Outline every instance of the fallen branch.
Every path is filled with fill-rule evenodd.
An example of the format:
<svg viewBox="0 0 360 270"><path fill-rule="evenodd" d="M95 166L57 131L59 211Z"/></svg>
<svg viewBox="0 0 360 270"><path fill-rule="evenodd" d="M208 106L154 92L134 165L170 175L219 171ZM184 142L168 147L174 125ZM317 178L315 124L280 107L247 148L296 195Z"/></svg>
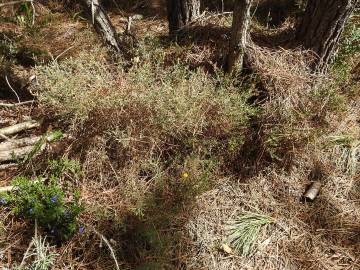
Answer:
<svg viewBox="0 0 360 270"><path fill-rule="evenodd" d="M15 134L25 130L31 129L37 127L41 126L40 125L37 121L31 120L32 121L28 121L11 126L0 129L0 135L4 135L5 136Z"/></svg>
<svg viewBox="0 0 360 270"><path fill-rule="evenodd" d="M36 137L31 137L19 139L13 139L6 142L0 143L0 152L4 151L8 151L13 149L20 148L26 146L32 145L40 141L42 137L38 136L34 136Z"/></svg>
<svg viewBox="0 0 360 270"><path fill-rule="evenodd" d="M40 137L28 138L16 140L11 141L0 144L0 162L10 161L23 159L32 156L36 155L43 151L47 145L49 143L57 139L59 134L53 133L46 137ZM21 147L15 148L18 144Z"/></svg>
<svg viewBox="0 0 360 270"><path fill-rule="evenodd" d="M33 146L26 146L24 147L19 148L15 149L12 149L8 151L4 151L0 152L0 162L10 161L22 159L26 157L33 149ZM42 148L41 150L43 150Z"/></svg>
<svg viewBox="0 0 360 270"><path fill-rule="evenodd" d="M114 251L109 242L105 237L105 236L101 234L94 229L92 230L99 236L101 240L105 242L109 249L112 257L116 265L116 269L119 270L120 270L119 264L115 255Z"/></svg>
<svg viewBox="0 0 360 270"><path fill-rule="evenodd" d="M0 165L0 171L3 170L8 169L13 167L17 167L19 165L15 163L7 163L9 164L4 164Z"/></svg>
<svg viewBox="0 0 360 270"><path fill-rule="evenodd" d="M15 90L10 83L7 76L5 76L5 79L8 86L12 91L16 97L18 101L19 104L21 102L19 96Z"/></svg>
<svg viewBox="0 0 360 270"><path fill-rule="evenodd" d="M31 100L33 101L28 101L17 103L12 104L8 103L0 103L0 107L10 107L8 108L24 105L31 104L35 102L36 101Z"/></svg>

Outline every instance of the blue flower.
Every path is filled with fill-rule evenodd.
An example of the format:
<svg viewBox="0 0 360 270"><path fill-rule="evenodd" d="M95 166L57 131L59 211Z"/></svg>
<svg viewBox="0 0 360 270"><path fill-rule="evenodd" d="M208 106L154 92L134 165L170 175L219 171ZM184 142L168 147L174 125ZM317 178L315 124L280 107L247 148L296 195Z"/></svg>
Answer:
<svg viewBox="0 0 360 270"><path fill-rule="evenodd" d="M85 229L85 227L84 226L80 226L79 228L79 232L80 234L84 233Z"/></svg>
<svg viewBox="0 0 360 270"><path fill-rule="evenodd" d="M30 214L32 214L34 209L32 208L30 208L29 211Z"/></svg>
<svg viewBox="0 0 360 270"><path fill-rule="evenodd" d="M7 204L7 202L5 198L1 198L0 203L3 205Z"/></svg>
<svg viewBox="0 0 360 270"><path fill-rule="evenodd" d="M57 200L59 196L60 195L56 195L54 196L50 199L52 203L55 203Z"/></svg>

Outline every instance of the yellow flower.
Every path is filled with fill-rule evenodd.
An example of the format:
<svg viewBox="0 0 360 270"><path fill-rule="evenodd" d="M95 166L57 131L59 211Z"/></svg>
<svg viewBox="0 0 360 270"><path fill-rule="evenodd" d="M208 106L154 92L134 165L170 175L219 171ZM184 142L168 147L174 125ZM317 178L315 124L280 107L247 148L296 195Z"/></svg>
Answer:
<svg viewBox="0 0 360 270"><path fill-rule="evenodd" d="M187 172L183 172L182 174L182 178L186 179L187 177L188 179L189 175Z"/></svg>

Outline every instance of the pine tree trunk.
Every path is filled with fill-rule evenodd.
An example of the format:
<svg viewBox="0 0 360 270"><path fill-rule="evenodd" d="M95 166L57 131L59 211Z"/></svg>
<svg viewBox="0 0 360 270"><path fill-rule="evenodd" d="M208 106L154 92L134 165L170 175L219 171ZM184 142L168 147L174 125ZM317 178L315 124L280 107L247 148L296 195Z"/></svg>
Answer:
<svg viewBox="0 0 360 270"><path fill-rule="evenodd" d="M297 33L297 39L302 44L304 48L309 49L316 53L317 56L315 61L312 66L314 70L322 71L326 71L328 64L335 52L338 41L347 21L355 7L357 0L308 0L308 2L302 22Z"/></svg>
<svg viewBox="0 0 360 270"><path fill-rule="evenodd" d="M200 14L200 0L167 0L167 8L169 27L169 31L170 35L176 34L180 29L196 19Z"/></svg>
<svg viewBox="0 0 360 270"><path fill-rule="evenodd" d="M106 42L119 53L122 52L122 47L117 33L108 16L105 11L102 7L100 3L100 0L83 0L81 1L85 4L89 11L92 17L92 21L95 27L101 34Z"/></svg>
<svg viewBox="0 0 360 270"><path fill-rule="evenodd" d="M247 42L249 24L251 19L250 14L251 0L237 0L234 6L234 13L230 43L229 51L224 68L225 72L229 73L233 73L234 69L237 64L239 65L240 69L242 69L245 50Z"/></svg>

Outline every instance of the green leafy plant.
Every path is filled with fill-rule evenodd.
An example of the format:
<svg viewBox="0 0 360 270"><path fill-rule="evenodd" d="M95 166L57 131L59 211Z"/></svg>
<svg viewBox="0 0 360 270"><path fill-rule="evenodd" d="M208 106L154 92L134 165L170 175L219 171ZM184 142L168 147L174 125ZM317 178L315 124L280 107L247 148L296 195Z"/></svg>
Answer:
<svg viewBox="0 0 360 270"><path fill-rule="evenodd" d="M11 208L13 213L18 216L34 222L36 219L39 225L39 226L46 230L49 234L54 236L60 240L66 240L74 234L77 228L76 220L83 208L79 201L80 194L77 192L67 196L66 195L59 185L55 177L51 177L49 181L44 182L40 179L34 180L24 177L18 177L13 182L14 190L11 194L3 195L0 203L9 205Z"/></svg>
<svg viewBox="0 0 360 270"><path fill-rule="evenodd" d="M234 249L238 253L244 256L249 255L252 251L254 247L260 233L263 227L274 222L274 221L270 216L254 213L243 213L235 222L227 227L228 235L227 241Z"/></svg>
<svg viewBox="0 0 360 270"><path fill-rule="evenodd" d="M54 236L59 241L63 241L69 239L78 229L77 220L78 215L82 212L83 208L80 202L80 193L76 191L65 190L61 183L66 183L65 178L63 174L78 174L80 169L78 162L66 159L62 159L58 161L50 161L50 175L45 180L41 178L31 179L22 176L14 179L12 183L13 188L11 193L4 194L0 194L0 204L8 206L15 215L33 222L37 221L37 224L46 231L48 235ZM79 230L84 231L81 226Z"/></svg>

